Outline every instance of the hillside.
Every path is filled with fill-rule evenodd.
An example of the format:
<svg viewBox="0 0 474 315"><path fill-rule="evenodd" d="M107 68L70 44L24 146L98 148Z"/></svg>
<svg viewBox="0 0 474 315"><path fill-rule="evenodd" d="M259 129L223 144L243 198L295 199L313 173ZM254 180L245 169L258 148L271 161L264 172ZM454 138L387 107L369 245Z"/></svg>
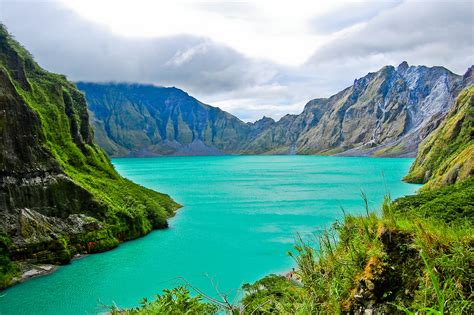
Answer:
<svg viewBox="0 0 474 315"><path fill-rule="evenodd" d="M460 94L455 104L440 127L425 140L420 149L417 157L405 179L410 182L425 184L424 189L441 187L461 181L473 174L474 158L474 87L471 86Z"/></svg>
<svg viewBox="0 0 474 315"><path fill-rule="evenodd" d="M97 141L110 155L117 156L248 154L325 154L391 156L415 156L419 143L433 131L454 104L454 99L462 88L474 83L472 69L468 70L463 78L442 67L410 66L405 62L396 67L388 66L354 81L353 85L328 98L315 99L307 103L302 113L298 115L286 115L278 121L265 117L254 123L245 123L228 113L200 102L180 89L135 84L93 83L78 83L78 87L85 92Z"/></svg>
<svg viewBox="0 0 474 315"><path fill-rule="evenodd" d="M84 97L64 76L48 72L42 69L25 49L9 35L0 23L0 133L2 148L0 152L0 289L18 280L21 272L35 264L47 263L58 264L68 263L75 254L98 252L113 248L120 242L141 236L156 228L166 228L166 219L173 215L178 206L170 197L139 186L119 176L111 164L104 151L95 144Z"/></svg>
<svg viewBox="0 0 474 315"><path fill-rule="evenodd" d="M104 148L109 155L114 156L191 155L216 155L238 151L241 142L247 138L251 131L249 126L235 117L217 108L203 104L180 89L172 88L156 87L151 85L127 84L99 84L78 82L77 87L85 92L97 143Z"/></svg>

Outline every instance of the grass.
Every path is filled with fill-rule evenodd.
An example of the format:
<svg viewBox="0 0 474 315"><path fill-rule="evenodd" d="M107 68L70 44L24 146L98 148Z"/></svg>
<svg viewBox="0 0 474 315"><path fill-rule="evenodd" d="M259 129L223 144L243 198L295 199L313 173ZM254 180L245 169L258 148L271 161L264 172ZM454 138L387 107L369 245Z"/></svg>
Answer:
<svg viewBox="0 0 474 315"><path fill-rule="evenodd" d="M435 218L449 223L462 225L466 222L472 225L474 221L474 178L470 177L465 181L438 189L422 191L417 194L397 199L392 206L392 210L402 216L414 219Z"/></svg>
<svg viewBox="0 0 474 315"><path fill-rule="evenodd" d="M165 314L175 315L188 314L215 314L217 311L217 307L213 304L204 302L202 296L191 296L189 290L185 285L171 290L164 290L161 295L157 295L155 301L149 301L145 299L140 302L141 306L136 308L124 310L114 306L111 311L111 315L132 315Z"/></svg>

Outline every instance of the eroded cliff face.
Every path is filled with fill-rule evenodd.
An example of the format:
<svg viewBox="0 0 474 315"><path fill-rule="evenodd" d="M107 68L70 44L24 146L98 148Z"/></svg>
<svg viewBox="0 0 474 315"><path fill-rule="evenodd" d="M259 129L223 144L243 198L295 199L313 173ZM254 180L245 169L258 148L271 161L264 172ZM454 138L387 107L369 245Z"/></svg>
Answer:
<svg viewBox="0 0 474 315"><path fill-rule="evenodd" d="M418 153L417 157L405 179L408 181L423 184L423 190L443 187L460 182L473 175L474 171L474 85L463 90L459 95L455 104L439 127L423 142Z"/></svg>
<svg viewBox="0 0 474 315"><path fill-rule="evenodd" d="M9 285L16 280L23 263L67 263L75 254L96 252L113 248L121 241L138 237L153 229L166 227L166 218L173 214L178 205L167 196L146 189L120 177L116 172L103 151L94 144L85 99L75 86L60 75L49 73L38 66L27 51L11 38L5 29L0 24L0 256L0 288Z"/></svg>
<svg viewBox="0 0 474 315"><path fill-rule="evenodd" d="M327 99L316 99L308 103L302 113L293 119L292 123L278 122L264 132L275 134L279 128L287 129L286 136L276 138L270 146L279 147L279 151L290 151L291 147L296 148L296 153L305 154L375 155L380 156L415 156L419 144L430 132L436 128L454 103L454 99L462 88L473 83L472 75L469 71L464 78L441 67L410 66L405 62L396 67L388 66L355 81L352 86Z"/></svg>
<svg viewBox="0 0 474 315"><path fill-rule="evenodd" d="M265 117L254 123L245 123L230 114L200 102L179 89L145 85L79 83L79 87L86 93L98 143L112 156L235 154L327 154L393 156L415 156L419 143L435 129L454 103L454 99L462 88L470 85L474 82L471 68L463 78L442 67L410 66L405 62L396 67L388 66L354 81L353 85L327 99L315 99L309 102L301 114L285 116L278 121Z"/></svg>

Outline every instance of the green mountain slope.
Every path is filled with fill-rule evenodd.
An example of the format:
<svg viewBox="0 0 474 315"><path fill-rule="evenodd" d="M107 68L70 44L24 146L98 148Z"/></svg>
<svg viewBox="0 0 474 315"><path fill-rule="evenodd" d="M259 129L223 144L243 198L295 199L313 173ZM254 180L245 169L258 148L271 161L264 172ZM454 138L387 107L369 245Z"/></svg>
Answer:
<svg viewBox="0 0 474 315"><path fill-rule="evenodd" d="M424 183L423 189L437 188L462 181L473 173L474 161L474 85L461 92L454 106L438 129L431 134L422 145L420 149L417 157L405 179L410 182L419 183Z"/></svg>
<svg viewBox="0 0 474 315"><path fill-rule="evenodd" d="M95 137L98 143L112 156L194 155L215 155L236 152L251 132L251 127L232 115L215 107L204 104L179 89L136 84L99 84L78 82L77 87L85 92L91 116L91 121L96 131Z"/></svg>
<svg viewBox="0 0 474 315"><path fill-rule="evenodd" d="M167 196L137 185L121 177L114 169L104 151L94 143L85 100L82 93L63 76L47 72L37 65L30 54L10 36L4 27L0 25L0 142L2 147L0 151L0 288L19 279L14 278L28 263L67 263L76 253L91 253L113 248L120 242L141 236L156 228L166 228L166 220L179 206Z"/></svg>

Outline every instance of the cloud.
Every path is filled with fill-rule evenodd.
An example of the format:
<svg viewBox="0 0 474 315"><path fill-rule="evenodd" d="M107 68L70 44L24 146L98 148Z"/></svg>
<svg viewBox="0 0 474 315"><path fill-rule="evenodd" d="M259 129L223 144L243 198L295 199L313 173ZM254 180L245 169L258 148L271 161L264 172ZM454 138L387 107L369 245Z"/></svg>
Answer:
<svg viewBox="0 0 474 315"><path fill-rule="evenodd" d="M203 102L220 107L247 121L257 119L264 115L277 119L287 113L299 113L309 99L329 96L352 84L353 80L388 64L396 65L405 59L411 64L442 65L461 75L474 62L473 7L471 1L441 2L396 1L358 2L325 2L320 6L311 1L199 2L190 4L186 1L176 4L141 1L92 2L87 0L76 1L74 6L66 6L63 2L26 0L22 1L0 0L0 19L23 45L32 52L39 64L51 71L65 74L73 81L118 81L148 83L182 88ZM311 56L306 61L283 63L277 61L303 61L302 56ZM106 14L110 6L114 4L114 14ZM84 9L72 9L84 5Z"/></svg>
<svg viewBox="0 0 474 315"><path fill-rule="evenodd" d="M462 73L473 61L474 46L473 19L474 7L470 1L434 1L429 3L418 1L406 1L391 9L383 12L370 20L362 26L334 39L316 51L306 64L317 68L325 65L342 64L346 67L363 67L368 69L406 60L411 64L443 65L458 73Z"/></svg>
<svg viewBox="0 0 474 315"><path fill-rule="evenodd" d="M67 74L70 79L77 81L112 81L143 82L167 85L175 85L203 93L224 92L258 84L262 81L271 80L278 70L272 64L253 60L244 56L233 49L206 38L189 35L178 35L151 39L147 38L130 38L117 35L100 25L86 21L70 10L50 2L5 2L1 19L19 40L30 49L39 63L47 69ZM24 15L31 15L30 19Z"/></svg>
<svg viewBox="0 0 474 315"><path fill-rule="evenodd" d="M372 1L348 3L342 4L330 11L320 16L313 18L310 23L313 30L317 33L334 33L361 23L365 23L378 15L385 10L390 9L402 3L401 0L390 0L388 1Z"/></svg>
<svg viewBox="0 0 474 315"><path fill-rule="evenodd" d="M183 51L182 50L178 50L174 55L166 64L167 65L178 66L178 67L192 60L194 56L195 56L199 54L205 55L204 54L209 51L210 46L211 46L209 42L204 42Z"/></svg>
<svg viewBox="0 0 474 315"><path fill-rule="evenodd" d="M256 6L249 2L226 1L224 2L208 1L210 2L198 2L191 5L200 10L207 11L221 15L229 18L247 20L258 17L260 12Z"/></svg>

